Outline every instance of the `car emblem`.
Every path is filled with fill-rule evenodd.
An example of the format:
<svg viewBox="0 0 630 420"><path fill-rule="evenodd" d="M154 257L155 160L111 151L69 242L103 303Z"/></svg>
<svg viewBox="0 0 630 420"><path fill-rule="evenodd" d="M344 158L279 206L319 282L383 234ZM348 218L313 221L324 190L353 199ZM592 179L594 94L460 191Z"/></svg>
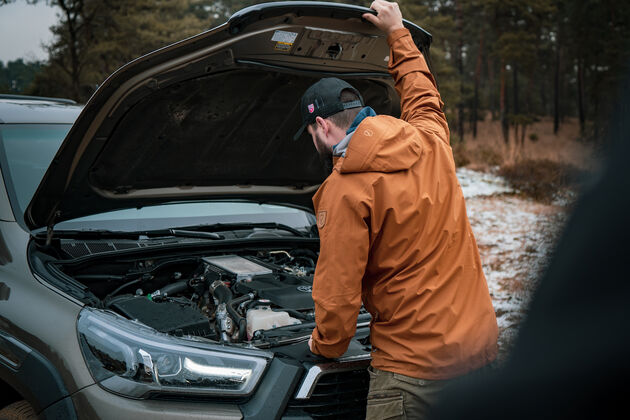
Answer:
<svg viewBox="0 0 630 420"><path fill-rule="evenodd" d="M312 286L298 286L297 289L298 291L308 293L312 293Z"/></svg>
<svg viewBox="0 0 630 420"><path fill-rule="evenodd" d="M309 113L313 113L314 111L314 106L313 104L309 104L307 108L308 108Z"/></svg>

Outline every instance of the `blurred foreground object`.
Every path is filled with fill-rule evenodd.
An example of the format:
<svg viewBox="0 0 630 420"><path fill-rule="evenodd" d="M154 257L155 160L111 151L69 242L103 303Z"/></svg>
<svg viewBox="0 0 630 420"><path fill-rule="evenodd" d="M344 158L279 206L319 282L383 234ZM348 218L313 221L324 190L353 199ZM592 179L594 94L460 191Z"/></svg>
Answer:
<svg viewBox="0 0 630 420"><path fill-rule="evenodd" d="M469 419L612 418L614 413L623 412L628 391L630 329L627 324L630 317L630 286L627 261L630 255L630 224L628 213L630 206L630 172L627 167L630 156L630 125L627 117L630 113L630 78L621 89L623 94L610 127L611 150L601 172L585 190L577 204L546 273L532 301L528 317L523 324L512 354L504 366L483 379L469 378L446 394L433 419Z"/></svg>

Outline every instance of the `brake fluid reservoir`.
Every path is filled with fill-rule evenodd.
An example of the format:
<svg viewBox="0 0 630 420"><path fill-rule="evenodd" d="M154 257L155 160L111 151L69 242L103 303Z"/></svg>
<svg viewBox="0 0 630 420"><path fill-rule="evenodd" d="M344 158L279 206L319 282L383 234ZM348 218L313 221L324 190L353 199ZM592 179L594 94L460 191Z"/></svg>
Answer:
<svg viewBox="0 0 630 420"><path fill-rule="evenodd" d="M267 307L262 307L260 308L248 310L246 315L248 340L251 340L254 332L258 330L267 330L284 326L302 323L297 319L290 316L287 312L281 311L274 311Z"/></svg>

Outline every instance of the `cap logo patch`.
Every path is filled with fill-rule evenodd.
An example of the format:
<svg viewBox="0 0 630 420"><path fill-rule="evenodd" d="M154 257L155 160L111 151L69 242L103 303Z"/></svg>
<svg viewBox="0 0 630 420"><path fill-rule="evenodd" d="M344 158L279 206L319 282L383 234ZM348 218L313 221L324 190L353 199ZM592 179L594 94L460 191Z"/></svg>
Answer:
<svg viewBox="0 0 630 420"><path fill-rule="evenodd" d="M307 106L309 113L313 113L314 111L314 104L310 104Z"/></svg>
<svg viewBox="0 0 630 420"><path fill-rule="evenodd" d="M317 215L317 225L319 229L322 229L325 225L327 217L327 212L325 211L319 211Z"/></svg>

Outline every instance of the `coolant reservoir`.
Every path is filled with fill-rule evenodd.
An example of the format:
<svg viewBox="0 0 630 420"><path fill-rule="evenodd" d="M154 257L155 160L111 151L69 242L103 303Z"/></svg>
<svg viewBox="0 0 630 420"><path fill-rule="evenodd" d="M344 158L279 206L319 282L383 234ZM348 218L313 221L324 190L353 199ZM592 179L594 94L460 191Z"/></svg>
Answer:
<svg viewBox="0 0 630 420"><path fill-rule="evenodd" d="M247 321L247 332L248 340L251 340L254 332L258 330L267 330L284 326L302 323L297 319L290 316L287 312L281 311L273 311L268 306L255 309L251 309L247 311L246 319Z"/></svg>

